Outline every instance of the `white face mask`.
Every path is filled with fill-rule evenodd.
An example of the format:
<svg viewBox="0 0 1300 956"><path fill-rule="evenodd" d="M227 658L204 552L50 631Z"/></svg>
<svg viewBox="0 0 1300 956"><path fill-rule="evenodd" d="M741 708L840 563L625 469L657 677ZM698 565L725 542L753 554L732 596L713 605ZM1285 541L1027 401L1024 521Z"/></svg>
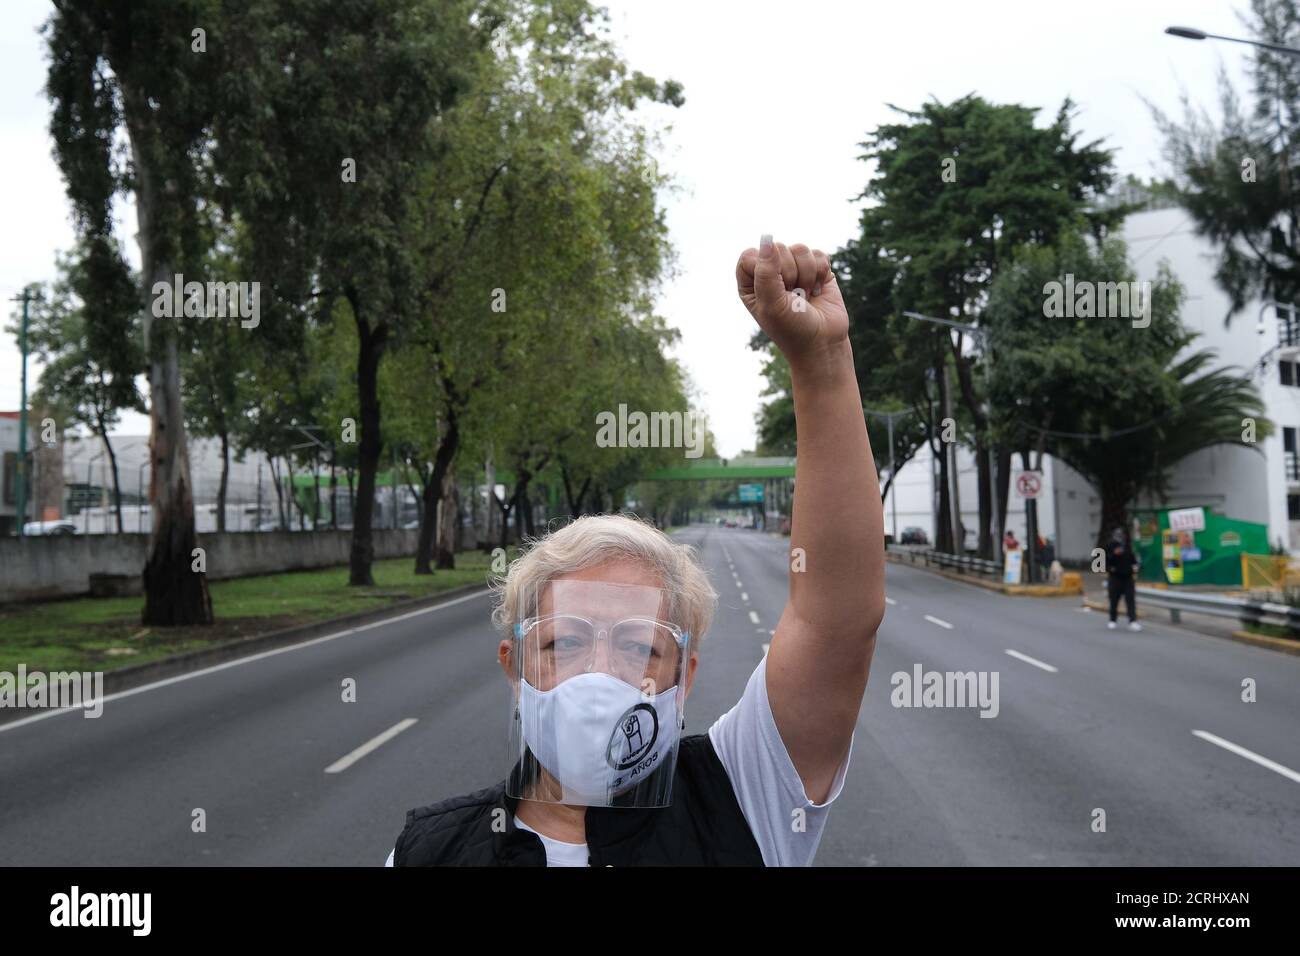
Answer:
<svg viewBox="0 0 1300 956"><path fill-rule="evenodd" d="M536 759L563 786L562 802L591 805L607 805L614 794L634 786L658 768L677 742L680 730L676 686L652 698L605 672L592 672L571 677L549 691L540 691L521 679L520 714L523 738Z"/></svg>

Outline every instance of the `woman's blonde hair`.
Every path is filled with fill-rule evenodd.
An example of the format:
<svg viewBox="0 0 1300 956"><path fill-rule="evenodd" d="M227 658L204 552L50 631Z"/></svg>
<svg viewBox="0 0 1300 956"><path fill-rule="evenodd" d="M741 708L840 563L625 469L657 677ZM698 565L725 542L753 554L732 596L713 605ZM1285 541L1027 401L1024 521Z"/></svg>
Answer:
<svg viewBox="0 0 1300 956"><path fill-rule="evenodd" d="M673 542L669 537L649 523L631 514L587 515L541 537L526 542L520 555L510 566L507 573L490 582L497 599L491 618L504 637L512 637L514 628L529 612L528 601L547 580L616 560L628 560L642 565L659 577L661 587L667 594L669 620L689 633L694 647L707 631L716 608L718 596L698 560L694 547Z"/></svg>

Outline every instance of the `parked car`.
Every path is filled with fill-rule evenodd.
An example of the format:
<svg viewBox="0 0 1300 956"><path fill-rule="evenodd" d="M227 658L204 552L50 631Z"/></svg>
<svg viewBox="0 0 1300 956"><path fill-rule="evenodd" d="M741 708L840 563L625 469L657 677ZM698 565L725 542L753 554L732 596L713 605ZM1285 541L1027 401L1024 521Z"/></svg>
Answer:
<svg viewBox="0 0 1300 956"><path fill-rule="evenodd" d="M48 521L28 522L23 525L23 532L25 536L75 535L80 533L75 523L65 519L57 519Z"/></svg>
<svg viewBox="0 0 1300 956"><path fill-rule="evenodd" d="M900 536L900 544L925 545L929 544L927 533L922 528L913 526L904 528Z"/></svg>

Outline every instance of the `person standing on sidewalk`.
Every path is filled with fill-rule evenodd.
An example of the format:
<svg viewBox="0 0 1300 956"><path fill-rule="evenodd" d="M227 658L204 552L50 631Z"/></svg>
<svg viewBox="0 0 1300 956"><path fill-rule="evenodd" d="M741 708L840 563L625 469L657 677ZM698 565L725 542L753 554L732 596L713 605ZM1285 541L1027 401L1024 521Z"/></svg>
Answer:
<svg viewBox="0 0 1300 956"><path fill-rule="evenodd" d="M1115 629L1119 599L1124 597L1130 631L1140 631L1141 627L1136 618L1135 595L1135 576L1140 566L1122 527L1115 527L1112 532L1111 541L1106 550L1106 566L1108 577L1109 614L1108 629Z"/></svg>

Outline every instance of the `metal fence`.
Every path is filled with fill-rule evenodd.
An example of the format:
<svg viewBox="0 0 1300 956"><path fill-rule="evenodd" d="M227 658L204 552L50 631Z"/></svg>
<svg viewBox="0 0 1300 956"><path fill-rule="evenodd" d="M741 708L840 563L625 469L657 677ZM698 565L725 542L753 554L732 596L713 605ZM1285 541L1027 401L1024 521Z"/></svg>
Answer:
<svg viewBox="0 0 1300 956"><path fill-rule="evenodd" d="M1001 565L995 561L967 555L956 555L930 550L890 544L887 548L889 552L913 564L931 567L937 567L999 579L1002 573Z"/></svg>
<svg viewBox="0 0 1300 956"><path fill-rule="evenodd" d="M1237 619L1244 625L1270 625L1287 629L1292 636L1300 637L1300 608L1263 600L1233 598L1204 593L1182 592L1153 588L1135 588L1136 594L1142 602L1170 610L1171 622L1178 623L1181 619L1181 613L1185 612Z"/></svg>

